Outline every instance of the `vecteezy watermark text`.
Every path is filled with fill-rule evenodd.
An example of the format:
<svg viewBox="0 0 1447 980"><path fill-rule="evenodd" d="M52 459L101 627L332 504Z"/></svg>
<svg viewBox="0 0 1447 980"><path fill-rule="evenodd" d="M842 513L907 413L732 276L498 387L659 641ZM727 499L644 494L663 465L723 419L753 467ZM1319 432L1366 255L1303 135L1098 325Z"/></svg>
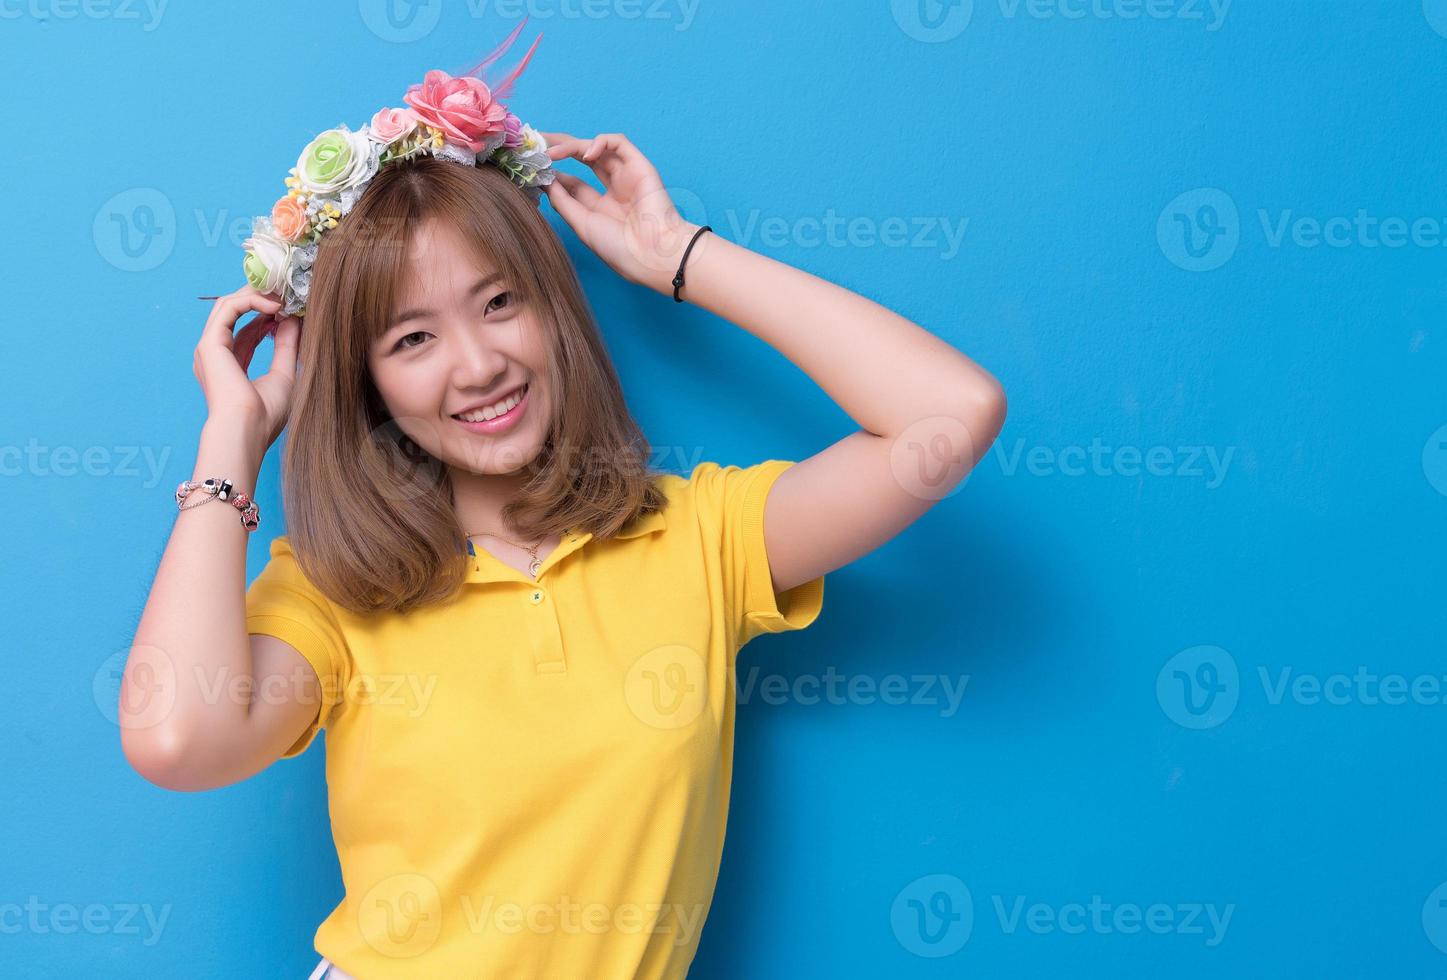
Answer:
<svg viewBox="0 0 1447 980"><path fill-rule="evenodd" d="M941 259L951 260L960 252L969 223L969 217L927 216L891 216L880 219L864 216L847 217L840 215L831 207L821 217L809 215L788 219L778 216L763 217L760 209L751 209L742 216L734 208L723 211L729 239L747 247L757 238L762 245L773 248L793 246L804 248L869 248L873 247L921 249L938 252Z"/></svg>
<svg viewBox="0 0 1447 980"><path fill-rule="evenodd" d="M992 902L1001 931L1007 935L1014 935L1023 923L1026 930L1039 936L1057 932L1068 935L1093 934L1097 935L1150 933L1160 935L1204 936L1204 945L1211 947L1219 945L1225 937L1235 906L1232 902L1219 909L1215 903L1188 902L1175 904L1158 902L1143 906L1134 902L1110 903L1093 894L1088 902L1068 902L1058 905L1036 901L1026 907L1026 896L1012 895L1007 909L1004 895L993 895Z"/></svg>
<svg viewBox="0 0 1447 980"><path fill-rule="evenodd" d="M1025 894L991 894L990 903L1001 936L1012 937L1024 935L1141 935L1197 937L1209 948L1223 943L1236 908L1235 903L1185 902L1112 902L1095 893L1086 901L1030 902ZM903 948L921 957L940 958L959 952L975 931L975 899L966 883L953 874L939 873L919 877L899 890L890 908L891 928Z"/></svg>
<svg viewBox="0 0 1447 980"><path fill-rule="evenodd" d="M27 18L42 22L53 20L73 20L79 18L91 20L142 21L142 32L149 33L158 27L169 0L0 0L0 20L15 20Z"/></svg>
<svg viewBox="0 0 1447 980"><path fill-rule="evenodd" d="M739 704L748 704L756 692L760 701L772 705L791 703L814 706L822 701L834 705L859 705L880 702L891 705L941 705L940 717L948 718L956 715L971 675L890 674L878 679L868 675L848 675L839 673L831 666L826 668L822 675L802 674L791 679L779 674L762 675L759 667L753 666L739 679L737 699Z"/></svg>
<svg viewBox="0 0 1447 980"><path fill-rule="evenodd" d="M1294 666L1257 665L1256 673L1265 703L1271 707L1293 704L1305 707L1330 706L1394 707L1408 705L1435 707L1447 705L1447 673L1383 673L1359 664L1352 671L1323 673L1297 670ZM1168 718L1185 728L1200 730L1219 726L1232 716L1243 694L1241 672L1234 657L1222 647L1206 644L1184 649L1167 660L1156 676L1157 701Z"/></svg>
<svg viewBox="0 0 1447 980"><path fill-rule="evenodd" d="M1289 247L1303 249L1447 249L1447 217L1380 215L1360 206L1351 213L1327 214L1300 214L1293 208L1256 208L1255 217L1266 248L1277 250ZM1235 199L1219 188L1203 187L1180 194L1165 206L1157 221L1158 246L1169 261L1188 272L1208 272L1224 266L1236 253L1245 231Z"/></svg>
<svg viewBox="0 0 1447 980"><path fill-rule="evenodd" d="M80 448L69 446L52 447L40 444L33 436L23 447L15 445L0 445L0 477L111 477L131 478L141 476L143 472L134 465L138 457L144 459L148 476L143 486L148 489L157 485L172 447L162 447L158 458L151 446L91 446Z"/></svg>
<svg viewBox="0 0 1447 980"><path fill-rule="evenodd" d="M1129 22L1142 21L1173 21L1189 25L1203 25L1209 34L1223 27L1233 0L996 0L993 4L977 3L981 11L995 7L1002 20ZM976 12L977 0L890 0L891 11L899 28L911 38L928 43L942 43L957 37L967 29Z"/></svg>
<svg viewBox="0 0 1447 980"><path fill-rule="evenodd" d="M150 903L90 903L80 906L70 902L47 903L32 893L24 903L0 901L0 935L14 935L22 933L71 935L80 932L91 935L142 935L142 922L149 927L141 941L143 946L153 946L159 939L172 909L171 903L165 904L158 909Z"/></svg>
<svg viewBox="0 0 1447 980"><path fill-rule="evenodd" d="M440 22L444 7L451 13L462 7L473 20L492 14L507 22L516 22L525 16L531 20L599 20L608 19L673 23L675 31L682 32L691 26L697 15L701 0L467 0L462 4L444 4L443 0L357 0L358 11L365 26L380 39L389 43L408 43L421 40L433 32Z"/></svg>
<svg viewBox="0 0 1447 980"><path fill-rule="evenodd" d="M1088 446L1074 445L1059 448L1035 444L1026 451L1024 438L1017 438L1009 450L998 440L991 448L991 455L997 460L1004 476L1013 476L1022 469L1031 476L1099 476L1205 478L1206 489L1216 489L1223 483L1236 448L1205 445L1156 445L1144 448L1131 445L1111 447L1095 436Z"/></svg>

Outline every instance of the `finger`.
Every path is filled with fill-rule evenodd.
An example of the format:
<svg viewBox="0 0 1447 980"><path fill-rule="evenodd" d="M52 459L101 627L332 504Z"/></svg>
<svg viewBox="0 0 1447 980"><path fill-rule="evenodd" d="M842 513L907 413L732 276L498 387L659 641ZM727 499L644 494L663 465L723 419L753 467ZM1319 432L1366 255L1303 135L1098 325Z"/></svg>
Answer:
<svg viewBox="0 0 1447 980"><path fill-rule="evenodd" d="M616 134L599 134L593 138L590 146L585 150L582 159L589 160L597 159L601 154L614 148L614 138Z"/></svg>
<svg viewBox="0 0 1447 980"><path fill-rule="evenodd" d="M624 134L618 133L599 134L594 140L592 148L585 154L585 158L596 158L608 152L624 164L631 165L646 161L642 153Z"/></svg>
<svg viewBox="0 0 1447 980"><path fill-rule="evenodd" d="M248 371L254 353L264 338L275 330L279 322L278 317L267 314L261 314L254 318L238 331L234 338L233 349L234 355L243 372Z"/></svg>
<svg viewBox="0 0 1447 980"><path fill-rule="evenodd" d="M579 157L591 144L591 139L579 139L570 137L555 144L550 144L545 153L552 159L557 160L567 157Z"/></svg>
<svg viewBox="0 0 1447 980"><path fill-rule="evenodd" d="M562 182L571 197L590 209L594 207L603 196L585 180L574 175L559 172L555 176L555 180Z"/></svg>
<svg viewBox="0 0 1447 980"><path fill-rule="evenodd" d="M620 159L605 148L594 153L597 146L597 140L579 140L561 145L553 156L555 160L571 157L582 162L594 172L606 188L610 189L625 166ZM548 152L552 155L552 147Z"/></svg>
<svg viewBox="0 0 1447 980"><path fill-rule="evenodd" d="M564 142L577 139L569 133L561 132L549 132L539 131L539 135L541 135L549 147Z"/></svg>
<svg viewBox="0 0 1447 980"><path fill-rule="evenodd" d="M275 373L291 379L295 374L297 353L302 322L298 316L290 316L283 319L278 326L273 336L274 342L274 351L269 373Z"/></svg>
<svg viewBox="0 0 1447 980"><path fill-rule="evenodd" d="M547 197L554 210L558 212L576 232L581 228L587 209L572 196L568 188L559 180L555 179L552 183L546 185Z"/></svg>
<svg viewBox="0 0 1447 980"><path fill-rule="evenodd" d="M645 158L622 134L610 133L597 136L579 158L593 169L611 185L626 169L649 166Z"/></svg>
<svg viewBox="0 0 1447 980"><path fill-rule="evenodd" d="M249 285L217 300L209 317L196 350L204 372L226 372L226 360L237 363L233 352L235 341L234 333L236 321L248 310L256 310L265 315L274 315L281 307L281 300L260 292Z"/></svg>
<svg viewBox="0 0 1447 980"><path fill-rule="evenodd" d="M214 304L203 331L201 343L231 348L237 320L250 309L265 313L277 312L282 305L280 299L272 294L265 294L248 285L232 293L221 297Z"/></svg>

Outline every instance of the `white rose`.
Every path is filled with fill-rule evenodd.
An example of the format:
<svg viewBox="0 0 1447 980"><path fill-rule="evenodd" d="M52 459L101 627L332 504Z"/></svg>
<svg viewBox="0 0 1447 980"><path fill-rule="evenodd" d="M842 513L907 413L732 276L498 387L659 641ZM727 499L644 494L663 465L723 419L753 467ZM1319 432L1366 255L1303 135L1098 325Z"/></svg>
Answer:
<svg viewBox="0 0 1447 980"><path fill-rule="evenodd" d="M547 143L540 133L525 123L520 132L523 141L517 146L499 151L499 155L505 168L515 175L515 179L522 183L529 183L536 179L539 184L551 183L553 174L544 172L549 170L553 162L547 154Z"/></svg>
<svg viewBox="0 0 1447 980"><path fill-rule="evenodd" d="M247 254L243 267L249 283L261 292L279 295L288 280L294 247L275 234L269 218L259 217L254 219L252 235L242 244Z"/></svg>

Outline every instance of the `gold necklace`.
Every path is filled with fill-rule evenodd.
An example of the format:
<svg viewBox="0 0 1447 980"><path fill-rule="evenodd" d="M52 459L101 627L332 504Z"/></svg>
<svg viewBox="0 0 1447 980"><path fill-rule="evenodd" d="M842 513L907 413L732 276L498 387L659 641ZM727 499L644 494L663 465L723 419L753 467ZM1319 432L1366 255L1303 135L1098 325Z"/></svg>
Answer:
<svg viewBox="0 0 1447 980"><path fill-rule="evenodd" d="M527 545L512 541L492 532L474 532L467 534L469 538L476 536L491 536L525 550L529 552L531 559L528 568L528 575L536 579L542 563L536 552L546 538L539 540L535 545Z"/></svg>

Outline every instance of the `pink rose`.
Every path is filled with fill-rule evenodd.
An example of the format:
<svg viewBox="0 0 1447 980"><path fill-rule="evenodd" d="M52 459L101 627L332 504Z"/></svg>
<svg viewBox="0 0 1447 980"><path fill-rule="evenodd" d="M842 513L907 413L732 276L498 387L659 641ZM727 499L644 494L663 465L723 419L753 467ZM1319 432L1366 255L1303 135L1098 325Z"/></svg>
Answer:
<svg viewBox="0 0 1447 980"><path fill-rule="evenodd" d="M299 197L288 195L278 200L272 209L271 218L274 231L278 237L289 243L298 243L306 233L309 223L305 206Z"/></svg>
<svg viewBox="0 0 1447 980"><path fill-rule="evenodd" d="M382 108L374 115L369 125L369 132L376 141L384 144L389 144L405 136L415 128L418 122L417 115L409 108Z"/></svg>
<svg viewBox="0 0 1447 980"><path fill-rule="evenodd" d="M487 137L504 131L507 109L494 99L488 86L479 79L471 76L452 77L443 71L434 69L426 73L424 82L410 86L403 99L414 111L420 122L441 130L447 142L474 152L483 149Z"/></svg>

